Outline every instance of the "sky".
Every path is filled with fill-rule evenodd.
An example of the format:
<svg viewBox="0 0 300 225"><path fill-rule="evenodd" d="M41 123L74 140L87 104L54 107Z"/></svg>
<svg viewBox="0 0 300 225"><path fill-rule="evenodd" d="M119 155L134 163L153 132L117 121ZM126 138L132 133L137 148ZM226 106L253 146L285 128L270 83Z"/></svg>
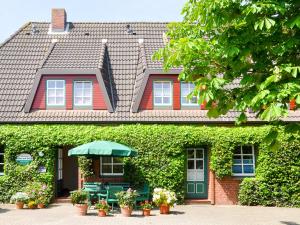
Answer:
<svg viewBox="0 0 300 225"><path fill-rule="evenodd" d="M1 4L0 11L0 43L6 39L25 23L31 21L49 22L51 18L51 8L66 8L68 21L73 22L110 22L127 21L131 22L136 21L161 21L165 22L174 21L179 21L183 18L180 14L186 0L0 0Z"/></svg>

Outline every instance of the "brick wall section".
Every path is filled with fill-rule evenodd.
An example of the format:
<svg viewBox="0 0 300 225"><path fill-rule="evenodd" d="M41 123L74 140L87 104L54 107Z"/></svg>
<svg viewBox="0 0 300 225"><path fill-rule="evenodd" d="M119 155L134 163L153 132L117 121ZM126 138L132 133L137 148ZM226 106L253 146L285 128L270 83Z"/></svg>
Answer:
<svg viewBox="0 0 300 225"><path fill-rule="evenodd" d="M226 178L219 179L215 179L215 204L220 205L228 205L237 204L238 202L238 197L239 185L241 181L242 180L232 177L224 177Z"/></svg>
<svg viewBox="0 0 300 225"><path fill-rule="evenodd" d="M161 75L150 75L143 94L142 99L140 103L139 109L142 110L153 110L153 81L158 80L171 80L173 83L173 110L180 110L181 108L181 102L180 95L181 91L180 86L180 81L178 80L178 76L177 74L171 75L167 75L163 74ZM198 108L201 109L205 109L205 104L200 104L202 105Z"/></svg>
<svg viewBox="0 0 300 225"><path fill-rule="evenodd" d="M63 31L65 30L65 26L67 18L66 12L65 9L52 9L52 20L51 18L52 30L55 31Z"/></svg>
<svg viewBox="0 0 300 225"><path fill-rule="evenodd" d="M76 80L91 80L93 83L93 109L96 110L103 110L107 109L104 99L103 93L100 89L100 87L95 75L44 75L41 80L38 88L32 105L32 109L37 110L35 109L44 110L46 109L46 80L49 79L63 79L65 80L66 88L66 105L65 109L70 110L74 109L73 108L73 81Z"/></svg>

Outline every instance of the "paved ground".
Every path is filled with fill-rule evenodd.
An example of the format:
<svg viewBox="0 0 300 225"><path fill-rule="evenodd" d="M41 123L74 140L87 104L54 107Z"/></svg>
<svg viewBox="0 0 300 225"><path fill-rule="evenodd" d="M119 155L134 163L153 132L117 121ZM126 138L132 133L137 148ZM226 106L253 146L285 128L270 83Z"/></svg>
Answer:
<svg viewBox="0 0 300 225"><path fill-rule="evenodd" d="M278 208L256 207L228 206L193 205L177 206L172 209L172 214L168 215L160 215L157 210L153 210L153 216L149 217L142 217L140 211L135 211L133 216L129 218L124 217L119 214L103 218L95 216L97 215L95 210L89 210L88 216L77 216L75 213L75 208L69 204L55 204L47 209L41 209L31 210L27 209L19 210L15 210L13 205L0 205L0 225L85 225L90 225L103 224L108 225L112 224L117 225L157 224L168 225L223 225L300 225L300 209L292 208Z"/></svg>

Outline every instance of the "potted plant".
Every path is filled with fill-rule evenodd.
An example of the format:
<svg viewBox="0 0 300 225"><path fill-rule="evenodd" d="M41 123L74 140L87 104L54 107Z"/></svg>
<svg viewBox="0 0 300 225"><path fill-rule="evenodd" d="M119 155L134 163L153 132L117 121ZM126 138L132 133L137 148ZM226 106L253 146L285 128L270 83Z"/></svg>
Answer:
<svg viewBox="0 0 300 225"><path fill-rule="evenodd" d="M71 194L71 200L72 204L76 206L78 210L79 215L83 215L82 216L87 214L88 205L87 203L88 193L84 191L80 190L76 190L78 191L73 191Z"/></svg>
<svg viewBox="0 0 300 225"><path fill-rule="evenodd" d="M110 207L105 200L102 200L94 206L96 207L94 208L98 209L98 216L103 217L104 217L109 213L110 209Z"/></svg>
<svg viewBox="0 0 300 225"><path fill-rule="evenodd" d="M28 194L23 192L18 192L12 196L11 197L10 202L15 204L16 205L16 209L23 209L24 205L29 199Z"/></svg>
<svg viewBox="0 0 300 225"><path fill-rule="evenodd" d="M153 209L152 203L146 200L146 201L141 204L141 207L143 211L143 216L150 216L151 212L152 207Z"/></svg>
<svg viewBox="0 0 300 225"><path fill-rule="evenodd" d="M133 207L135 204L137 195L136 190L132 190L130 187L127 191L123 191L116 193L116 197L118 198L118 202L120 206L122 215L127 217L131 216L133 208Z"/></svg>
<svg viewBox="0 0 300 225"><path fill-rule="evenodd" d="M153 194L153 201L160 209L160 213L163 214L169 214L170 208L174 206L177 200L175 192L167 190L168 189L159 188L155 188Z"/></svg>
<svg viewBox="0 0 300 225"><path fill-rule="evenodd" d="M31 201L35 201L36 205L37 203L38 208L45 208L46 204L48 204L49 200L48 195L48 189L46 184L36 181L29 183L24 189L24 191L28 194L30 202Z"/></svg>
<svg viewBox="0 0 300 225"><path fill-rule="evenodd" d="M36 201L37 203L37 207L40 209L45 208L47 203L48 203L46 196L40 196Z"/></svg>
<svg viewBox="0 0 300 225"><path fill-rule="evenodd" d="M30 200L27 205L29 209L36 209L37 207L37 202L33 200Z"/></svg>

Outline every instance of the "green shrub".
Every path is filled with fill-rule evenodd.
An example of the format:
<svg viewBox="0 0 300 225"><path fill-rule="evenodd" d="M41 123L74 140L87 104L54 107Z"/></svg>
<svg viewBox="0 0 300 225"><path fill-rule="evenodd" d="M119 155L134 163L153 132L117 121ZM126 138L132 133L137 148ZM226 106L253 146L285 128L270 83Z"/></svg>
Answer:
<svg viewBox="0 0 300 225"><path fill-rule="evenodd" d="M239 196L239 200L240 204L245 205L249 205L247 206L254 205L260 205L261 203L261 194L259 188L259 180L255 178L245 178L240 185Z"/></svg>

